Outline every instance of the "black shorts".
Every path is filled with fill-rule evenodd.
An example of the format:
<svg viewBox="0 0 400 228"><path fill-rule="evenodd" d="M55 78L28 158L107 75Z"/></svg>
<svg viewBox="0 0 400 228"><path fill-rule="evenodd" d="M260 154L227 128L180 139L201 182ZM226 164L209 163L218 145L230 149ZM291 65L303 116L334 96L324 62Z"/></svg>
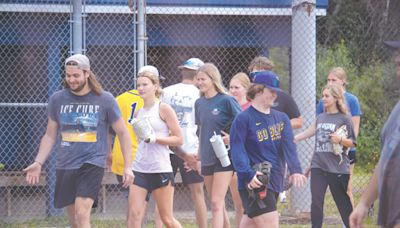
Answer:
<svg viewBox="0 0 400 228"><path fill-rule="evenodd" d="M119 184L120 189L124 197L127 198L129 197L129 186L128 188L124 188L122 185L122 179L123 179L121 175L116 174L117 179ZM147 203L148 202L149 202L151 194L151 192L148 192L145 199Z"/></svg>
<svg viewBox="0 0 400 228"><path fill-rule="evenodd" d="M208 166L202 166L201 169L201 174L204 176L210 176L217 172L234 171L233 165L231 163L229 166L225 167L224 168L218 160L218 163L214 165Z"/></svg>
<svg viewBox="0 0 400 228"><path fill-rule="evenodd" d="M257 202L255 202L251 204L251 200L249 198L249 194L247 190L239 190L239 192L242 202L244 210L244 214L247 214L248 217L251 218L258 216L262 214L272 212L277 210L276 203L277 205L277 198L279 194L269 189L267 191L267 195L263 200L264 203L266 207L264 208L260 208Z"/></svg>
<svg viewBox="0 0 400 228"><path fill-rule="evenodd" d="M54 204L55 208L62 208L72 204L74 204L76 197L85 197L90 198L94 200L97 198L101 185L102 179L104 175L104 168L96 166L91 164L85 163L78 169L72 169L68 170L64 169L56 169L56 180L55 195Z"/></svg>
<svg viewBox="0 0 400 228"><path fill-rule="evenodd" d="M348 152L348 156L350 161L350 164L352 164L356 163L356 150L352 149L354 150L351 150Z"/></svg>
<svg viewBox="0 0 400 228"><path fill-rule="evenodd" d="M133 184L141 187L145 189L150 193L154 190L168 185L171 181L171 186L175 186L174 177L172 172L170 173L144 173L133 171L134 173L134 180Z"/></svg>
<svg viewBox="0 0 400 228"><path fill-rule="evenodd" d="M174 176L175 176L179 168L179 171L181 175L183 184L188 185L188 184L201 183L205 180L204 179L201 175L199 175L197 171L194 170L188 171L184 168L184 160L174 154L170 154L170 158Z"/></svg>

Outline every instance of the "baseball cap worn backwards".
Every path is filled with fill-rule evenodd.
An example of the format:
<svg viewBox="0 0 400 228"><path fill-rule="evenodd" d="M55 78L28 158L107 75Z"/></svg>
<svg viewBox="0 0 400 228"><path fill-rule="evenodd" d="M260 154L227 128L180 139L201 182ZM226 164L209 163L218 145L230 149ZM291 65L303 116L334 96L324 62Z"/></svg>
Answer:
<svg viewBox="0 0 400 228"><path fill-rule="evenodd" d="M149 72L153 74L161 80L165 80L165 77L164 77L160 75L158 69L154 66L150 65L146 65L142 67L141 67L138 72L138 74L145 72Z"/></svg>
<svg viewBox="0 0 400 228"><path fill-rule="evenodd" d="M186 61L185 61L183 65L179 66L178 69L184 69L184 68L192 70L197 70L202 66L204 65L204 62L198 58L191 58Z"/></svg>
<svg viewBox="0 0 400 228"><path fill-rule="evenodd" d="M275 91L279 90L280 86L280 84L279 77L272 71L260 71L258 72L253 72L255 73L253 76L253 83L256 84L260 84L265 86L266 87Z"/></svg>
<svg viewBox="0 0 400 228"><path fill-rule="evenodd" d="M82 54L74 54L66 59L65 63L66 67L68 65L77 66L79 69L84 70L90 70L90 62L87 56ZM77 63L75 64L71 64L72 62Z"/></svg>

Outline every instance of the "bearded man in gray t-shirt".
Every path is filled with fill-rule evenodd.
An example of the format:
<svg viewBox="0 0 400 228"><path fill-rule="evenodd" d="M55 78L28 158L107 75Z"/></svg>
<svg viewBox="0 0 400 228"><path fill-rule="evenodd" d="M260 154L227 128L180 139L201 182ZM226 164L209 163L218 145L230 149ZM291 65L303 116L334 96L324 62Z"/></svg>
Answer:
<svg viewBox="0 0 400 228"><path fill-rule="evenodd" d="M125 167L123 177L123 186L128 187L133 182L133 174L131 168L131 146L130 137L114 97L109 93L104 91L91 70L89 59L84 55L76 54L66 59L65 68L64 89L51 96L48 105L48 122L46 132L41 141L38 153L33 163L23 170L27 173L26 179L29 184L37 184L43 166L54 145L57 151L56 172L56 184L54 204L56 208L66 208L71 227L90 227L90 211L100 189L106 163L106 157L108 150L107 134L111 126L121 140L121 148L124 155Z"/></svg>

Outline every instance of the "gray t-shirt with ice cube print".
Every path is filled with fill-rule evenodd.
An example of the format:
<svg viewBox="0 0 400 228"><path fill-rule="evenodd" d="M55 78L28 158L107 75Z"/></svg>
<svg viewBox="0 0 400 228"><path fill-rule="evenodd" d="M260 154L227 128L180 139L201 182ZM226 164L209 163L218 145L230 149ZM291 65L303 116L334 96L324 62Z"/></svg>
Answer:
<svg viewBox="0 0 400 228"><path fill-rule="evenodd" d="M332 114L328 113L323 113L317 116L316 124L315 143L315 150L312 159L311 164L311 168L319 168L325 171L332 173L349 174L349 170L350 162L348 156L346 152L347 148L343 146L343 151L342 155L344 161L340 162L340 156L333 154L333 145L330 140L330 134L334 133L339 128L344 125L345 125L348 132L347 138L352 140L355 145L355 136L352 123L350 116L342 113L336 113Z"/></svg>
<svg viewBox="0 0 400 228"><path fill-rule="evenodd" d="M58 135L56 147L57 156L56 163L57 169L78 169L85 163L91 164L105 168L106 166L106 156L108 152L107 135L112 124L120 118L121 114L118 106L113 96L108 92L102 92L99 96L92 92L82 96L78 96L74 94L68 89L64 89L55 93L50 98L48 106L48 114L49 118L58 123Z"/></svg>

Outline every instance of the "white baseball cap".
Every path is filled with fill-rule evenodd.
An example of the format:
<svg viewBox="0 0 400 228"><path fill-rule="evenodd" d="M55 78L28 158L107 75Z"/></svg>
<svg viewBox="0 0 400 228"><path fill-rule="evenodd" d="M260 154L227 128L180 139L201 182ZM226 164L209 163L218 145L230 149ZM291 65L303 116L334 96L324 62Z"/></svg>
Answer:
<svg viewBox="0 0 400 228"><path fill-rule="evenodd" d="M77 66L79 69L84 70L90 70L90 62L87 56L82 54L74 54L66 59L65 64L66 65L71 65L70 62L74 62L77 64L72 66Z"/></svg>
<svg viewBox="0 0 400 228"><path fill-rule="evenodd" d="M161 80L165 80L165 77L164 77L160 75L158 69L154 66L150 65L146 65L142 67L141 67L138 72L138 74L145 72L149 72L153 74Z"/></svg>
<svg viewBox="0 0 400 228"><path fill-rule="evenodd" d="M183 65L179 66L178 69L184 69L184 68L192 70L197 70L202 66L204 65L204 62L198 58L191 58L187 60L186 60Z"/></svg>

